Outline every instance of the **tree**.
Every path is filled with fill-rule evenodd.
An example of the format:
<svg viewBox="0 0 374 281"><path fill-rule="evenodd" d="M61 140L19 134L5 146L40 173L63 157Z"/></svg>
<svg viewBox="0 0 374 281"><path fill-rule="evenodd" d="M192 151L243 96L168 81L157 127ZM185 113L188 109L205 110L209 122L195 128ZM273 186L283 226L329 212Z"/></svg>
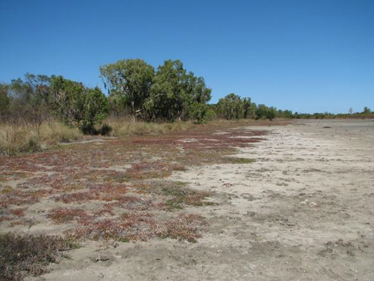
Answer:
<svg viewBox="0 0 374 281"><path fill-rule="evenodd" d="M281 113L282 112L280 116L280 117L287 118L293 118L293 114L292 111L288 110L281 111L280 109Z"/></svg>
<svg viewBox="0 0 374 281"><path fill-rule="evenodd" d="M265 115L267 119L269 119L271 122L276 116L276 108L272 107L268 108L267 109Z"/></svg>
<svg viewBox="0 0 374 281"><path fill-rule="evenodd" d="M263 104L259 104L256 110L256 117L257 121L259 119L265 119L266 117L267 112L268 110L267 106L266 106Z"/></svg>
<svg viewBox="0 0 374 281"><path fill-rule="evenodd" d="M8 91L8 85L0 83L0 118L5 118L9 110L10 99L9 99L7 91Z"/></svg>
<svg viewBox="0 0 374 281"><path fill-rule="evenodd" d="M11 84L7 86L7 92L11 101L9 107L9 115L12 120L21 120L33 123L40 126L45 119L49 117L49 97L50 81L48 76L42 75L35 75L26 73L24 80L20 78L11 80Z"/></svg>
<svg viewBox="0 0 374 281"><path fill-rule="evenodd" d="M51 83L51 96L50 100L52 109L55 115L60 118L65 122L71 124L78 121L82 120L83 111L84 107L84 92L85 88L83 84L78 82L72 81L61 76L52 76Z"/></svg>
<svg viewBox="0 0 374 281"><path fill-rule="evenodd" d="M86 133L90 133L90 134L94 133L94 125L101 123L105 119L108 114L108 101L102 91L97 87L93 89L86 88L84 92L84 102L82 118L81 120L76 120L79 122L83 132Z"/></svg>
<svg viewBox="0 0 374 281"><path fill-rule="evenodd" d="M256 103L252 102L251 104L250 111L250 117L248 118L255 119L256 119L256 113L257 107Z"/></svg>
<svg viewBox="0 0 374 281"><path fill-rule="evenodd" d="M244 98L242 102L243 102L243 115L244 119L251 118L251 99L249 98Z"/></svg>
<svg viewBox="0 0 374 281"><path fill-rule="evenodd" d="M51 86L51 101L52 107L56 115L68 124L74 124L78 126L86 133L92 133L94 125L101 122L108 114L108 100L98 87L93 89L84 87L84 84L66 79L61 76L53 76Z"/></svg>
<svg viewBox="0 0 374 281"><path fill-rule="evenodd" d="M204 79L201 77L197 77L191 72L188 73L183 67L183 63L178 60L166 60L163 65L159 66L153 81L149 97L144 104L144 108L147 113L147 119L160 119L168 121L173 121L176 119L187 119L193 107L196 108L195 103L199 103L204 104L211 99L211 89L206 87Z"/></svg>
<svg viewBox="0 0 374 281"><path fill-rule="evenodd" d="M256 111L256 119L269 119L270 121L274 119L276 116L277 111L276 108L272 107L268 107L263 104L259 104Z"/></svg>
<svg viewBox="0 0 374 281"><path fill-rule="evenodd" d="M367 107L364 107L363 112L363 114L370 114L371 113L371 109Z"/></svg>
<svg viewBox="0 0 374 281"><path fill-rule="evenodd" d="M243 118L244 111L243 107L243 103L240 97L240 96L237 95L233 93L231 93L226 96L225 97L220 99L217 105L219 111L223 116L225 118L228 120L234 119L238 119Z"/></svg>
<svg viewBox="0 0 374 281"><path fill-rule="evenodd" d="M125 102L130 106L132 117L136 119L136 113L141 111L144 102L149 96L152 83L154 76L154 68L141 59L128 59L126 60L121 60L111 64L105 65L100 67L100 75L103 80L105 88L109 90L110 96L120 96L116 100L121 100Z"/></svg>
<svg viewBox="0 0 374 281"><path fill-rule="evenodd" d="M210 121L214 119L216 115L214 110L210 108L207 104L195 102L192 106L191 108L191 112L190 113L192 118L199 124L204 123L208 121Z"/></svg>
<svg viewBox="0 0 374 281"><path fill-rule="evenodd" d="M128 104L127 100L125 96L116 95L112 95L108 97L108 102L109 110L110 114L111 114L116 117L123 117L123 116L131 114L131 109L128 105Z"/></svg>

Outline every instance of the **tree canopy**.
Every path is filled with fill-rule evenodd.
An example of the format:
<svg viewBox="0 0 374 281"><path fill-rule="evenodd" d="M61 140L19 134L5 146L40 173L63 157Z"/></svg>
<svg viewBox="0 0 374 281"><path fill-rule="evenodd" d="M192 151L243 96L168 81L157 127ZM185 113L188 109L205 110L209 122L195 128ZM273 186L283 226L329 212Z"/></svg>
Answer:
<svg viewBox="0 0 374 281"><path fill-rule="evenodd" d="M141 59L127 59L125 60L121 60L111 64L105 65L100 67L100 75L103 80L105 88L109 89L109 95L113 97L117 101L121 101L127 104L131 109L131 113L134 118L136 117L136 113L141 111L144 102L149 96L154 76L154 68Z"/></svg>
<svg viewBox="0 0 374 281"><path fill-rule="evenodd" d="M201 77L196 77L193 72L187 72L184 68L182 62L178 60L167 60L158 69L154 78L149 97L145 102L144 107L147 113L148 119L160 119L168 121L172 121L176 119L187 119L189 116L189 109L196 103L204 104L210 100L211 96L211 89L206 87L204 79Z"/></svg>

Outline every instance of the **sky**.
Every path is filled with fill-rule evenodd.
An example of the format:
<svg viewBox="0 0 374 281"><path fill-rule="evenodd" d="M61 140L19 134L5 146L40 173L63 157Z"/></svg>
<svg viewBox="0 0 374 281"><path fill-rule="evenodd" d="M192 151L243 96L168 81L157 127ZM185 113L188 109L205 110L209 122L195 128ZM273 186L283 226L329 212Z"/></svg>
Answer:
<svg viewBox="0 0 374 281"><path fill-rule="evenodd" d="M8 83L13 79L21 77L26 73L53 75L62 75L66 78L81 82L90 87L99 86L104 90L99 74L99 66L123 59L140 58L156 67L168 59L180 59L187 70L205 78L207 86L212 88L212 102L216 103L218 99L232 92L243 97L251 97L254 102L292 111L311 113L318 112L347 113L349 108L360 112L365 105L374 110L374 0L286 0L174 1L139 1L51 0L47 1L29 0L0 0L0 82Z"/></svg>

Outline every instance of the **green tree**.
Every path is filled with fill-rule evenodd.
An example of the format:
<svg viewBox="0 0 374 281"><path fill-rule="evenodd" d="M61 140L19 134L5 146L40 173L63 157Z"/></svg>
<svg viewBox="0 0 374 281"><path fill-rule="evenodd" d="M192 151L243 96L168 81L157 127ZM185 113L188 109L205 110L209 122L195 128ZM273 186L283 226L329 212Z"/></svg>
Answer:
<svg viewBox="0 0 374 281"><path fill-rule="evenodd" d="M119 117L123 117L123 116L131 114L131 109L129 105L125 96L116 95L112 95L108 97L108 99L109 113L118 118Z"/></svg>
<svg viewBox="0 0 374 281"><path fill-rule="evenodd" d="M292 111L288 110L283 110L285 111L279 110L277 115L278 117L287 118L293 118L293 114Z"/></svg>
<svg viewBox="0 0 374 281"><path fill-rule="evenodd" d="M144 104L148 119L160 119L168 121L173 121L178 118L181 119L186 119L192 111L196 109L195 103L199 103L204 104L211 99L211 89L206 87L204 79L201 77L197 77L191 72L187 73L183 66L182 62L178 60L166 60L163 65L159 66L153 81L149 97Z"/></svg>
<svg viewBox="0 0 374 281"><path fill-rule="evenodd" d="M93 89L84 87L83 83L80 83L66 79L61 76L53 76L51 86L51 103L55 113L59 117L68 124L74 124L78 126L86 133L92 133L94 125L101 122L108 114L108 100L98 87Z"/></svg>
<svg viewBox="0 0 374 281"><path fill-rule="evenodd" d="M251 118L251 99L247 97L248 98L244 98L242 102L243 102L243 117L244 119Z"/></svg>
<svg viewBox="0 0 374 281"><path fill-rule="evenodd" d="M243 103L240 97L240 96L237 95L233 93L231 93L226 96L225 97L220 99L217 105L219 111L222 116L228 120L234 119L238 119L243 118L244 114Z"/></svg>
<svg viewBox="0 0 374 281"><path fill-rule="evenodd" d="M108 101L106 97L98 87L92 89L87 88L84 92L84 102L82 115L82 119L77 121L79 122L83 132L88 133L94 133L94 125L101 123L105 119L108 114Z"/></svg>
<svg viewBox="0 0 374 281"><path fill-rule="evenodd" d="M268 110L267 106L266 106L263 104L259 104L256 110L256 117L257 121L259 119L263 119L267 118L266 115Z"/></svg>
<svg viewBox="0 0 374 281"><path fill-rule="evenodd" d="M267 109L265 115L267 119L269 119L271 122L276 116L276 108L272 107L268 108Z"/></svg>
<svg viewBox="0 0 374 281"><path fill-rule="evenodd" d="M85 88L83 84L78 82L72 81L61 76L52 76L51 83L51 87L50 100L52 108L55 114L65 122L71 124L78 121L82 120L83 116L84 102L84 92Z"/></svg>
<svg viewBox="0 0 374 281"><path fill-rule="evenodd" d="M367 107L364 107L363 112L361 113L366 114L370 114L371 113L371 109Z"/></svg>
<svg viewBox="0 0 374 281"><path fill-rule="evenodd" d="M191 111L190 114L193 119L199 124L204 123L208 121L210 121L214 119L216 115L214 110L210 108L207 104L195 102L191 107Z"/></svg>
<svg viewBox="0 0 374 281"><path fill-rule="evenodd" d="M8 96L8 85L0 83L0 118L5 118L8 113L9 109L10 102L10 98Z"/></svg>
<svg viewBox="0 0 374 281"><path fill-rule="evenodd" d="M124 101L131 109L131 113L134 119L136 118L136 114L140 112L144 102L149 96L152 83L154 76L154 68L141 59L129 59L125 60L121 60L111 64L100 66L100 75L103 80L105 88L109 90L110 96L120 96L115 101Z"/></svg>

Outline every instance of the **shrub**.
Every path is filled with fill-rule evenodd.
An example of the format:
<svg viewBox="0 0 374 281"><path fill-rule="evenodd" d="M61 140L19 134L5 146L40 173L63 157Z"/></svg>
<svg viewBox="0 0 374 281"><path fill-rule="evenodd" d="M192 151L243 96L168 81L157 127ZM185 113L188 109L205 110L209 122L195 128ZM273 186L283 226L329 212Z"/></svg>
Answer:
<svg viewBox="0 0 374 281"><path fill-rule="evenodd" d="M37 276L47 272L47 267L50 263L54 263L58 261L58 256L63 256L61 252L79 247L78 245L57 236L51 236L41 235L37 236L29 235L22 236L17 234L10 233L6 234L0 235L0 280L22 280L25 272L32 275Z"/></svg>
<svg viewBox="0 0 374 281"><path fill-rule="evenodd" d="M112 128L111 126L107 124L103 124L101 128L100 129L100 134L104 136L110 135L111 131L112 133Z"/></svg>

